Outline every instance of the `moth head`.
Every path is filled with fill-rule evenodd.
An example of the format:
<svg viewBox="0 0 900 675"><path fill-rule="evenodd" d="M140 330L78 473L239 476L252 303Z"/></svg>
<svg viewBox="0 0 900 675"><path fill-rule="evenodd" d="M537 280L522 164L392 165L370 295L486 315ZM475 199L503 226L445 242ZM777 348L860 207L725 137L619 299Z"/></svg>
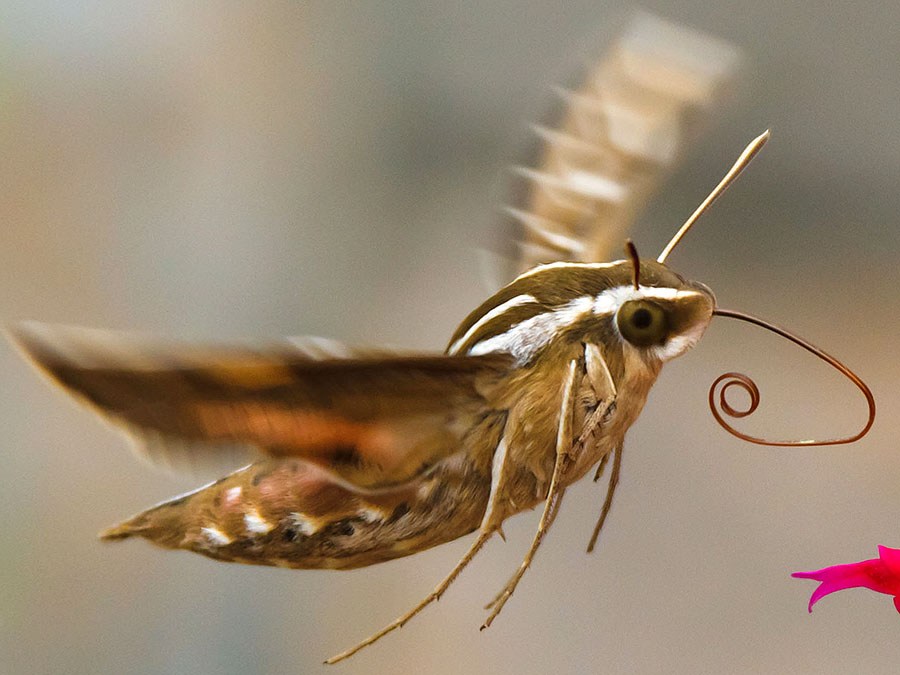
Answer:
<svg viewBox="0 0 900 675"><path fill-rule="evenodd" d="M711 321L716 304L715 296L705 284L686 280L661 263L647 259L638 261L636 257L632 262L623 261L618 269L622 277L617 285L598 296L595 312L611 315L613 332L626 349L635 350L645 359L663 362L682 354L700 339Z"/></svg>

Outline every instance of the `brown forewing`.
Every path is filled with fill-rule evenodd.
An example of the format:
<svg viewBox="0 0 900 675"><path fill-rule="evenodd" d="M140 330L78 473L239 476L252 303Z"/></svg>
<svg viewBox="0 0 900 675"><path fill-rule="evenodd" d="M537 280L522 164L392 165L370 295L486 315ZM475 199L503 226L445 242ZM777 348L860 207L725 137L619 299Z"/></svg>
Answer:
<svg viewBox="0 0 900 675"><path fill-rule="evenodd" d="M287 343L264 348L232 347L198 349L170 343L149 343L116 333L26 323L13 330L13 337L35 363L60 385L137 438L151 439L158 454L184 453L192 463L203 463L202 453L213 455L235 445L247 445L269 455L297 457L317 463L356 486L370 490L403 483L457 450L462 436L486 410L480 391L509 367L509 358L501 355L471 356L372 355L350 351L351 358L331 358Z"/></svg>

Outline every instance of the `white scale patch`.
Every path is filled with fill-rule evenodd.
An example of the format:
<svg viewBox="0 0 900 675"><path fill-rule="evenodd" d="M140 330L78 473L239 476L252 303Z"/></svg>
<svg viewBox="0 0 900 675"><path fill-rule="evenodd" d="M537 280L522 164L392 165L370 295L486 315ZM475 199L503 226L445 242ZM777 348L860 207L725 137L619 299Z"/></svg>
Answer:
<svg viewBox="0 0 900 675"><path fill-rule="evenodd" d="M662 361L667 361L679 355L697 343L704 333L707 326L704 324L699 324L690 332L670 338L666 344L651 348L651 351L656 358Z"/></svg>
<svg viewBox="0 0 900 675"><path fill-rule="evenodd" d="M556 310L542 313L516 324L504 333L488 338L477 343L467 352L471 355L481 355L496 352L509 352L521 363L527 362L554 337L558 329L564 328L573 324L590 311L593 305L593 298L588 295L574 299Z"/></svg>
<svg viewBox="0 0 900 675"><path fill-rule="evenodd" d="M206 537L210 544L217 546L224 546L230 544L232 539L216 527L204 527L200 529Z"/></svg>
<svg viewBox="0 0 900 675"><path fill-rule="evenodd" d="M510 309L524 304L537 302L531 294L522 294L511 299L495 307L486 313L468 329L464 335L454 342L448 351L451 354L455 354L461 345L463 345L475 332L489 321Z"/></svg>
<svg viewBox="0 0 900 675"><path fill-rule="evenodd" d="M310 536L316 533L320 529L321 525L311 518L299 512L292 512L291 517L293 524L299 529L300 533L306 536Z"/></svg>
<svg viewBox="0 0 900 675"><path fill-rule="evenodd" d="M358 510L358 516L368 523L372 523L380 521L384 519L386 514L381 510L374 507L366 507Z"/></svg>
<svg viewBox="0 0 900 675"><path fill-rule="evenodd" d="M261 517L259 513L254 508L245 513L243 519L247 531L253 534L266 534L275 526Z"/></svg>

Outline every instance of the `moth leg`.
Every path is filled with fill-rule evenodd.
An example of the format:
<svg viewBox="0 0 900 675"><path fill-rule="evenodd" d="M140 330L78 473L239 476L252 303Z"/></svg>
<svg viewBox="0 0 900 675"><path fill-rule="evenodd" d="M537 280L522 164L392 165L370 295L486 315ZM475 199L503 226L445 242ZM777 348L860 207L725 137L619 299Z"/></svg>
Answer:
<svg viewBox="0 0 900 675"><path fill-rule="evenodd" d="M500 532L501 518L497 509L497 496L503 488L511 466L507 459L507 447L505 439L502 435L494 454L494 462L491 481L491 490L487 506L479 530L478 537L464 556L438 586L423 600L411 610L352 648L327 660L324 664L333 664L347 658L363 648L373 643L388 633L404 625L430 603L439 599L455 579L495 532Z"/></svg>
<svg viewBox="0 0 900 675"><path fill-rule="evenodd" d="M412 618L432 602L440 599L440 598L450 585L484 545L492 535L493 531L486 532L481 531L475 541L470 548L449 574L435 588L431 593L411 610L366 639L349 649L328 659L324 663L330 665L345 659L351 656L361 649L375 642L385 635L394 630L402 627Z"/></svg>
<svg viewBox="0 0 900 675"><path fill-rule="evenodd" d="M512 576L498 596L492 602L493 609L481 627L481 631L490 626L494 618L499 614L506 602L516 589L517 585L528 568L552 521L552 514L556 511L564 493L564 488L560 485L559 480L568 464L568 456L564 454L558 454L548 495L539 525L531 546L517 572Z"/></svg>
<svg viewBox="0 0 900 675"><path fill-rule="evenodd" d="M493 609L481 627L481 631L488 627L500 612L515 590L519 582L531 563L535 554L554 519L566 488L561 483L561 479L569 465L573 445L572 422L572 409L575 396L574 378L577 361L573 359L570 363L568 376L563 391L563 398L558 427L555 464L543 512L531 546L519 568L492 603Z"/></svg>
<svg viewBox="0 0 900 675"><path fill-rule="evenodd" d="M598 482L602 476L604 472L609 459L611 453L607 453L607 454L603 456L598 465L597 469L593 478L593 482Z"/></svg>
<svg viewBox="0 0 900 675"><path fill-rule="evenodd" d="M623 444L620 442L613 452L614 456L612 470L605 500L597 523L592 534L587 550L588 553L592 552L611 507L613 496L619 481ZM609 455L604 457L598 470L597 479L599 477Z"/></svg>
<svg viewBox="0 0 900 675"><path fill-rule="evenodd" d="M490 602L484 606L484 610L489 610L497 604L509 588L514 585L516 578L515 573L506 583ZM556 517L562 500L562 492L561 492L553 505L546 528L549 529Z"/></svg>

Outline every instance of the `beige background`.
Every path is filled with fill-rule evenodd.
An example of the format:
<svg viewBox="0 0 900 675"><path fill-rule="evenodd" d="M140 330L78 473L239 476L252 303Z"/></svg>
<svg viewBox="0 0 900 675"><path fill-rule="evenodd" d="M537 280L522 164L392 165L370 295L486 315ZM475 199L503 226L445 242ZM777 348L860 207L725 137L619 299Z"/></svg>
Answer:
<svg viewBox="0 0 900 675"><path fill-rule="evenodd" d="M525 123L541 114L551 84L566 80L585 56L598 53L629 10L620 2L181 3L137 9L128 2L0 2L0 322L28 318L208 339L311 333L358 342L441 348L457 322L484 297L473 246L494 224L504 168L526 139ZM895 672L900 648L900 620L888 597L857 590L829 597L807 616L812 583L789 579L789 572L873 557L877 543L900 547L900 397L897 392L900 126L900 9L895 2L647 1L643 7L741 44L748 55L744 92L666 187L634 235L642 252L656 253L752 136L771 125L774 139L743 178L670 259L673 268L713 286L724 306L753 311L791 327L843 358L871 382L881 414L871 435L853 447L800 450L762 449L745 444L720 431L705 408L706 386L722 370L739 368L757 376L766 399L749 428L771 436L844 433L859 423L864 408L850 385L796 349L749 327L717 321L697 350L666 368L628 442L621 489L596 553L583 553L603 492L587 482L572 492L533 569L492 629L478 634L483 605L519 562L538 518L525 514L507 523L508 543L492 542L441 604L339 669L347 673ZM12 673L304 673L418 601L456 560L469 542L456 542L408 559L350 573L302 572L228 565L135 543L103 546L93 538L98 529L199 481L156 474L129 455L118 437L36 377L5 344L0 350L0 669Z"/></svg>

